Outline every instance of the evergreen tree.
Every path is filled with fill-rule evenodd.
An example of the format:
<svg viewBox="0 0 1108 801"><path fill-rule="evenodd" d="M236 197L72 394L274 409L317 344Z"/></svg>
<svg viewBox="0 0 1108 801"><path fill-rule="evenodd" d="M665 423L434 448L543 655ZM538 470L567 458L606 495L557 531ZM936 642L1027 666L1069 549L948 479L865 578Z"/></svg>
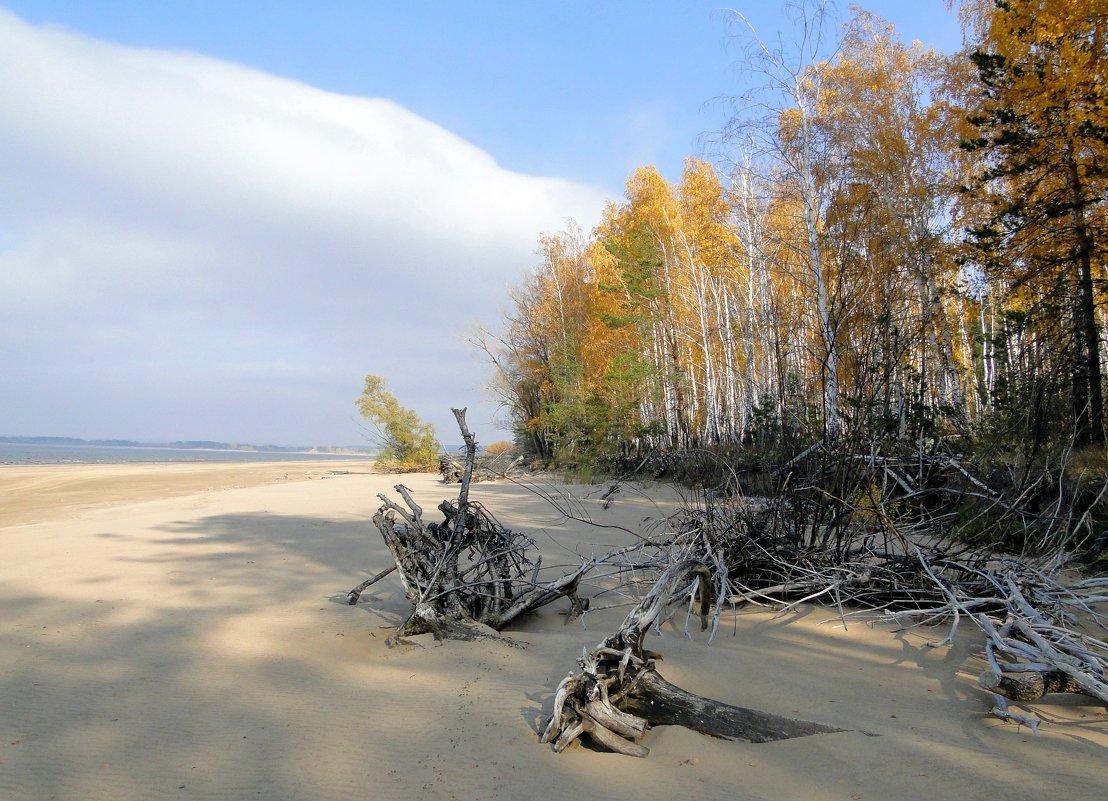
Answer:
<svg viewBox="0 0 1108 801"><path fill-rule="evenodd" d="M997 0L993 9L977 8L976 25L983 42L972 56L983 88L982 109L970 118L978 132L963 147L984 157L984 168L971 188L991 210L988 222L969 230L978 261L989 273L1006 281L1010 301L1041 336L1063 339L1052 350L1064 354L1062 367L1069 375L1073 435L1077 444L1102 443L1105 437L1100 334L1096 312L1095 284L1104 278L1108 232L1105 205L1108 180L1108 15L1102 3L1091 0ZM1059 318L1069 321L1061 331L1052 324Z"/></svg>

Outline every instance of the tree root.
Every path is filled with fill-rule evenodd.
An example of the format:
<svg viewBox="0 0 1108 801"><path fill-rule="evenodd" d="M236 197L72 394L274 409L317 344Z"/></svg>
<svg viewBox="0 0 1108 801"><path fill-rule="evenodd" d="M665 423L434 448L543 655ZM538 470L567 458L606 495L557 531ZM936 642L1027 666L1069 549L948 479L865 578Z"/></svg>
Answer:
<svg viewBox="0 0 1108 801"><path fill-rule="evenodd" d="M424 511L402 484L395 487L404 505L380 494L383 503L372 519L394 559L394 564L347 593L348 603L355 604L365 588L396 570L412 609L387 642L428 632L440 639L473 639L488 636L486 627L498 632L517 618L564 597L570 598L573 617L588 607L587 599L578 597L578 581L596 562L590 561L553 581L541 583L537 581L539 564L531 562L526 551L535 544L524 535L501 526L481 505L468 500L476 443L465 422L465 409L453 410L466 444L466 464L457 502L443 501L438 508L444 517L441 522L425 522Z"/></svg>
<svg viewBox="0 0 1108 801"><path fill-rule="evenodd" d="M712 604L712 577L707 565L699 560L685 560L668 568L638 605L630 612L618 630L578 660L582 672L568 675L557 688L552 716L541 738L544 743L554 742L554 750L560 752L584 733L604 748L626 755L644 757L650 750L638 742L652 725L680 725L711 736L759 743L845 730L818 723L791 719L756 710L734 706L698 696L666 681L654 668L657 655L642 648L646 632L670 617L673 601L686 598L698 607L704 629Z"/></svg>

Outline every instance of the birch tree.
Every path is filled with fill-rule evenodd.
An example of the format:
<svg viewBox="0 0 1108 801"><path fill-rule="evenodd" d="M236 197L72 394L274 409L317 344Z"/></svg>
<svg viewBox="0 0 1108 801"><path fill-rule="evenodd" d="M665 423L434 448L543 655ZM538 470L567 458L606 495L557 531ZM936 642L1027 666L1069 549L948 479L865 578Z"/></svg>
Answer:
<svg viewBox="0 0 1108 801"><path fill-rule="evenodd" d="M803 266L815 306L823 396L824 425L828 439L834 442L840 430L839 351L821 245L821 222L828 200L827 188L817 181L816 166L822 157L822 144L814 123L823 90L823 72L826 67L824 31L828 18L828 4L822 0L787 5L795 36L790 44L769 45L742 14L735 11L734 30L746 47L741 71L755 80L754 86L734 99L739 112L727 125L726 136L736 141L751 140L782 169L776 180L793 184L798 198L804 235Z"/></svg>

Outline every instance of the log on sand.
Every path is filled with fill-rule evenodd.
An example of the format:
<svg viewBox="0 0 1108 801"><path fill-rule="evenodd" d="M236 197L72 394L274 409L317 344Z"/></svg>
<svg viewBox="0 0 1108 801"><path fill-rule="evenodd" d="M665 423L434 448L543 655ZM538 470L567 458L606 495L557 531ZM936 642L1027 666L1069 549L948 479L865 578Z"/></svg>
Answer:
<svg viewBox="0 0 1108 801"><path fill-rule="evenodd" d="M542 736L542 742L553 742L555 751L562 751L586 732L599 745L624 755L645 757L650 751L639 742L650 725L680 725L704 734L759 743L845 730L819 723L788 718L756 710L734 706L698 696L668 682L656 670L655 663L661 656L642 647L646 632L669 617L675 602L687 599L698 607L702 630L707 627L712 605L712 575L706 563L692 558L672 565L662 574L649 593L631 611L617 630L579 660L581 672L568 674L556 691L553 714Z"/></svg>
<svg viewBox="0 0 1108 801"><path fill-rule="evenodd" d="M1045 668L1014 672L983 671L977 679L980 687L1002 695L1011 700L1027 702L1037 700L1050 693L1065 693L1090 694L1072 676L1058 670Z"/></svg>

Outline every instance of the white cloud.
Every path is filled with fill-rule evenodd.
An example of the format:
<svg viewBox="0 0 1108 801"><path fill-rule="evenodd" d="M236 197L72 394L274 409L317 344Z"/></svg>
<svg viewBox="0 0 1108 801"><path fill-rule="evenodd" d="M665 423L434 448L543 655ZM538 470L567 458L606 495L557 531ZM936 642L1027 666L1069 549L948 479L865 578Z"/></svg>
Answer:
<svg viewBox="0 0 1108 801"><path fill-rule="evenodd" d="M0 402L0 433L330 441L358 438L349 415L365 372L386 374L400 399L428 416L450 437L448 405L474 402L481 375L459 339L474 319L494 320L507 286L533 263L536 237L572 216L588 228L605 200L598 190L557 179L526 176L500 169L490 155L388 100L345 97L201 56L117 46L48 27L33 27L0 9L0 170L5 184L0 203L0 349L11 390ZM257 407L254 421L242 411Z"/></svg>

